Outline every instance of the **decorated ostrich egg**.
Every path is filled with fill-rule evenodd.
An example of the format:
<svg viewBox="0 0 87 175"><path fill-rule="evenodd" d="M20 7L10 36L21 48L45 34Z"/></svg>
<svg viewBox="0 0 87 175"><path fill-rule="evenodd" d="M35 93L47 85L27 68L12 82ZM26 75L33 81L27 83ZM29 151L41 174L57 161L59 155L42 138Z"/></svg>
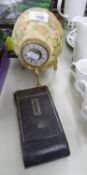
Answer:
<svg viewBox="0 0 87 175"><path fill-rule="evenodd" d="M32 8L28 10L27 10L20 15L15 23L12 35L13 45L14 43L14 49L23 66L28 69L34 70L36 73L42 71L40 70L45 70L53 66L55 68L57 68L57 61L58 57L62 50L62 45L63 31L60 23L54 14L49 11L49 10L41 8Z"/></svg>

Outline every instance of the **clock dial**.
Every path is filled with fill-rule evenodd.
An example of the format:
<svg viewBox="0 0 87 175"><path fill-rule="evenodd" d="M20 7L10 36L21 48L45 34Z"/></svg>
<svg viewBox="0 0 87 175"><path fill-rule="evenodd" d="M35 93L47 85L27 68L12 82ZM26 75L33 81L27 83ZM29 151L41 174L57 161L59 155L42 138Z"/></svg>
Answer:
<svg viewBox="0 0 87 175"><path fill-rule="evenodd" d="M38 66L43 64L47 61L48 57L48 51L45 49L47 48L45 48L39 44L33 43L34 44L29 44L25 45L22 49L22 57L25 61L25 62L34 66Z"/></svg>

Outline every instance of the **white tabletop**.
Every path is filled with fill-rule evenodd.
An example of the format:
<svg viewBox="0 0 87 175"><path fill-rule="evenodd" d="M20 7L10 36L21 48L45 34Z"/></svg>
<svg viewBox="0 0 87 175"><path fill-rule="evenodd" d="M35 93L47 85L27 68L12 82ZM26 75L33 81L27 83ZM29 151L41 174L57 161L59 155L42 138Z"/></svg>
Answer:
<svg viewBox="0 0 87 175"><path fill-rule="evenodd" d="M20 139L16 107L14 101L13 92L20 89L26 89L30 88L35 87L36 81L35 75L31 71L23 69L18 59L10 58L11 62L4 86L0 98L0 175L49 175L47 174L54 175L87 175L87 121L84 120L80 114L80 110L82 101L82 98L79 93L75 90L74 85L74 77L70 73L70 67L72 60L72 50L66 44L64 39L64 45L63 50L59 58L58 70L55 72L51 69L40 75L40 79L42 84L46 84L49 88L61 120L69 145L71 153L70 157L60 159L58 160L43 164L26 169L24 168L22 156Z"/></svg>

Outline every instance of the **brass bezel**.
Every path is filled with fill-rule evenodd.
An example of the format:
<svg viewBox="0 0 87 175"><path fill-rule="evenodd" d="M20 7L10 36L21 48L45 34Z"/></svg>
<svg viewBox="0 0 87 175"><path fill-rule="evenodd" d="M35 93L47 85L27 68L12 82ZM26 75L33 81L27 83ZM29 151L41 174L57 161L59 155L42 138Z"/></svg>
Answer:
<svg viewBox="0 0 87 175"><path fill-rule="evenodd" d="M45 44L47 43L43 42L39 39L35 40L37 39L26 39L24 43L21 45L20 49L20 53L19 58L22 62L22 65L23 63L26 68L32 67L30 68L35 69L37 68L38 69L44 66L48 61L50 57L50 48ZM30 44L38 44L45 48L47 50L48 56L47 60L42 64L40 65L33 65L25 62L24 57L23 59L22 52L23 48L27 45L29 45Z"/></svg>

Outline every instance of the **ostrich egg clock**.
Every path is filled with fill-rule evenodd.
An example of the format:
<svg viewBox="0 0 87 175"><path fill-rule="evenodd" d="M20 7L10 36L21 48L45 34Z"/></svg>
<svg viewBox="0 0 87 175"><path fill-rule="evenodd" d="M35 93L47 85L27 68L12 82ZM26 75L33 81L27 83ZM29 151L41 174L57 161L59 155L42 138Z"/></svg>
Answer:
<svg viewBox="0 0 87 175"><path fill-rule="evenodd" d="M40 71L45 70L53 66L56 70L57 66L57 59L62 49L62 45L63 31L60 23L57 19L54 14L49 11L49 10L41 8L31 8L22 13L18 18L14 26L13 32L12 34L12 38L14 46L14 49L23 66L28 69L34 70L37 75Z"/></svg>

